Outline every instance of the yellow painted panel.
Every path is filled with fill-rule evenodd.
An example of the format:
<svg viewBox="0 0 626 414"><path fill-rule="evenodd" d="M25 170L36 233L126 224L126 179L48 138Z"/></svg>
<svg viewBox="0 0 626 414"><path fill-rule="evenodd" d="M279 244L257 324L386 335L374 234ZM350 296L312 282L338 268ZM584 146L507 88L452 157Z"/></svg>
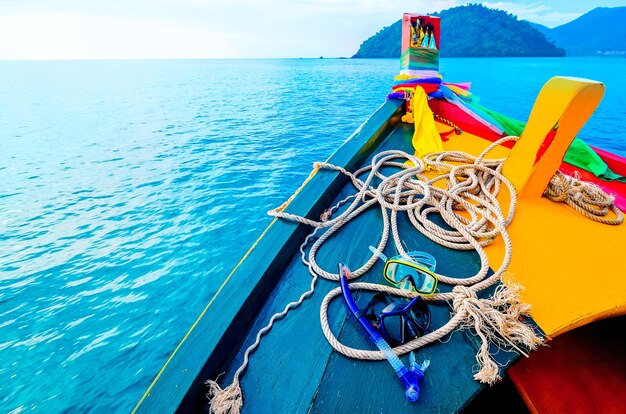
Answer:
<svg viewBox="0 0 626 414"><path fill-rule="evenodd" d="M626 225L612 226L595 222L582 216L565 204L555 203L545 198L535 199L522 198L518 204L515 217L509 229L513 245L512 260L507 273L507 279L521 284L526 288L522 295L525 302L532 305L531 316L547 335L552 337L604 317L626 313ZM497 267L503 256L503 244L499 241L486 249L490 262Z"/></svg>
<svg viewBox="0 0 626 414"><path fill-rule="evenodd" d="M489 158L508 157L504 172L518 190L518 203L514 220L508 230L513 243L512 260L505 279L522 284L525 288L522 299L532 305L531 315L548 336L552 337L603 317L626 313L626 225L610 226L592 221L584 217L565 204L555 203L541 196L548 182L558 167L571 141L599 103L604 89L602 84L592 81L563 78L554 78L547 83L536 102L521 140L512 150L500 146ZM445 150L459 150L477 155L491 143L465 132L459 136L449 135L450 140L444 143ZM502 243L500 239L486 249L492 268L499 266L505 253ZM536 155L547 133L558 121L558 128L551 145L535 166ZM450 128L438 124L439 131L446 131ZM501 202L509 197L505 193Z"/></svg>

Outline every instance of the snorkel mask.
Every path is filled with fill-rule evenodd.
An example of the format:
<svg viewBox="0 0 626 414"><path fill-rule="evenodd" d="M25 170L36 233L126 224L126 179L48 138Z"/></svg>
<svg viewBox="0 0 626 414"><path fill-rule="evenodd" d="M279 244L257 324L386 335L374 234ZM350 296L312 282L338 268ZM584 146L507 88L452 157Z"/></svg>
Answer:
<svg viewBox="0 0 626 414"><path fill-rule="evenodd" d="M436 265L436 259L431 255L424 252L409 252L406 257L398 255L388 259L384 254L374 247L370 245L369 249L379 258L385 262L385 265L383 273L384 277L389 283L398 288L423 295L429 295L434 293L437 287L438 279L434 272Z"/></svg>
<svg viewBox="0 0 626 414"><path fill-rule="evenodd" d="M394 299L387 293L380 292L374 295L363 311L367 320L391 346L399 346L423 335L430 325L431 315L428 306L423 298L419 296L410 301L399 299Z"/></svg>

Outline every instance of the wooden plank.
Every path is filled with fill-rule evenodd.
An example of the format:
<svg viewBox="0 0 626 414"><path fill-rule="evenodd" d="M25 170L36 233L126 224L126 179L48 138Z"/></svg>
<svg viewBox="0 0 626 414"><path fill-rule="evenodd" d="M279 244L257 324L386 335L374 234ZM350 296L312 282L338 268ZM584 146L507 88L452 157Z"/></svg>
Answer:
<svg viewBox="0 0 626 414"><path fill-rule="evenodd" d="M512 280L523 285L522 300L532 305L531 315L540 328L551 338L567 331L602 318L626 313L626 277L626 262L618 259L623 253L623 247L626 243L626 225L612 226L598 223L584 217L567 205L555 203L545 198L534 200L523 198L518 200L515 218L509 228L514 250L511 263L508 270ZM499 240L485 250L490 260L501 260L504 248ZM601 285L593 282L597 275L603 275Z"/></svg>
<svg viewBox="0 0 626 414"><path fill-rule="evenodd" d="M387 361L367 362L353 360L337 353L333 353L325 375L320 383L320 387L310 411L314 413L323 413L331 411L338 413L371 413L454 412L460 409L484 387L472 379L473 368L476 363L474 356L476 352L472 342L463 334L455 333L444 343L435 343L415 352L418 362L429 359L432 365L427 369L420 399L417 403L409 403L405 397L403 387ZM361 328L350 318L341 333L341 340L349 345L371 347ZM449 319L449 310L444 304L430 305L434 327L440 326ZM403 356L404 363L408 365L408 358Z"/></svg>
<svg viewBox="0 0 626 414"><path fill-rule="evenodd" d="M518 141L503 164L503 173L512 183L520 196L535 199L541 197L562 161L566 151L578 132L593 112L601 100L605 89L602 83L595 81L575 78L553 77L543 87L535 102L527 123ZM555 131L552 140L547 137L551 131Z"/></svg>
<svg viewBox="0 0 626 414"><path fill-rule="evenodd" d="M231 273L169 358L135 408L133 412L172 412L176 410L190 411L199 409L204 402L204 379L216 377L219 370L230 357L231 351L242 339L256 313L292 256L307 230L304 226L282 221L273 221ZM361 164L387 134L390 120L403 102L388 101L330 157L329 162L351 169ZM346 179L336 173L321 171L313 177L287 208L289 212L317 218Z"/></svg>

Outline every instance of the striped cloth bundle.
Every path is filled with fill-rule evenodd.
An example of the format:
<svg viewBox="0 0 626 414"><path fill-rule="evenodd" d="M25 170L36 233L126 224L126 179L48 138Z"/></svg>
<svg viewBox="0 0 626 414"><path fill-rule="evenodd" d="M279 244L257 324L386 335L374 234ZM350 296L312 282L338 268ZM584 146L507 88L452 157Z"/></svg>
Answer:
<svg viewBox="0 0 626 414"><path fill-rule="evenodd" d="M438 71L439 67L439 51L435 49L419 47L420 48L410 48L401 54L401 70L422 71L420 70Z"/></svg>

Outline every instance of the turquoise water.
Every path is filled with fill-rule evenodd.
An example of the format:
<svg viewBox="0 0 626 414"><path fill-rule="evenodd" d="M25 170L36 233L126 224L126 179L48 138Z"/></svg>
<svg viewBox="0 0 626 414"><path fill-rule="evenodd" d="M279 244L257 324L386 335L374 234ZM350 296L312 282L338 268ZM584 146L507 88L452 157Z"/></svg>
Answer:
<svg viewBox="0 0 626 414"><path fill-rule="evenodd" d="M0 62L0 299L0 411L29 412L129 411L232 267L269 221L264 212L282 203L307 176L314 161L327 158L382 102L397 68L397 60L322 60L21 62ZM482 97L483 105L525 120L541 85L552 75L569 75L593 78L607 83L606 99L580 135L590 143L626 156L626 88L622 81L626 59L447 59L441 65L448 81L473 81L473 91Z"/></svg>

